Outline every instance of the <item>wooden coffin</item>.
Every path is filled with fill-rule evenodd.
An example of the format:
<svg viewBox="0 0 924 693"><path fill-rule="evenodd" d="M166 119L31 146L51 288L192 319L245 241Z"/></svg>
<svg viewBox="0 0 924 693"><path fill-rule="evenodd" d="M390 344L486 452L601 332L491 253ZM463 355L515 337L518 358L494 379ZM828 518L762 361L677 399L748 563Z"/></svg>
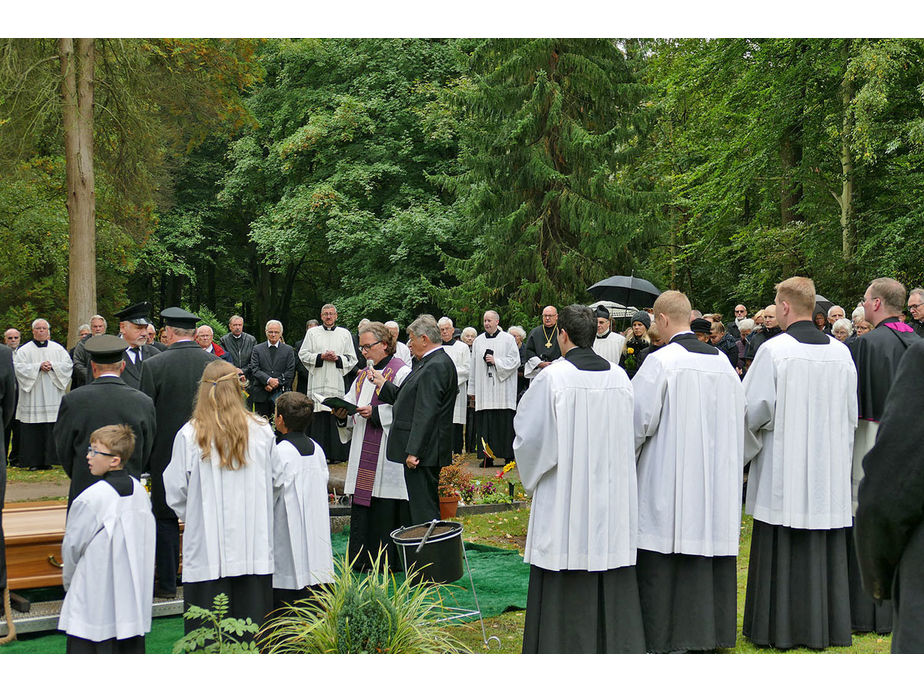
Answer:
<svg viewBox="0 0 924 693"><path fill-rule="evenodd" d="M6 544L8 585L11 590L62 585L62 564L61 547L65 530L67 505L65 501L45 501L39 502L7 503L3 510L3 528ZM181 546L184 527L183 522L179 523Z"/></svg>
<svg viewBox="0 0 924 693"><path fill-rule="evenodd" d="M6 544L8 583L10 590L62 585L61 548L65 529L67 505L65 501L55 502L8 503L3 510L3 528Z"/></svg>

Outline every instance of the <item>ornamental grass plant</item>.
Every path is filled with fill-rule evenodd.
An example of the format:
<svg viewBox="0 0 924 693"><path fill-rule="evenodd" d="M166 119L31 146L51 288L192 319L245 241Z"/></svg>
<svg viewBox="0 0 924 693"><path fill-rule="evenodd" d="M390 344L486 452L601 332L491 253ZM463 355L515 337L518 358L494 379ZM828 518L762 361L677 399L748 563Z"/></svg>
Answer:
<svg viewBox="0 0 924 693"><path fill-rule="evenodd" d="M262 651L279 654L378 654L467 653L467 648L455 637L449 634L445 623L438 622L446 614L443 593L448 587L420 579L416 570L407 573L390 573L386 554L380 551L367 574L354 572L348 555L337 562L335 580L317 588L311 599L296 601L290 608L274 613L259 634Z"/></svg>

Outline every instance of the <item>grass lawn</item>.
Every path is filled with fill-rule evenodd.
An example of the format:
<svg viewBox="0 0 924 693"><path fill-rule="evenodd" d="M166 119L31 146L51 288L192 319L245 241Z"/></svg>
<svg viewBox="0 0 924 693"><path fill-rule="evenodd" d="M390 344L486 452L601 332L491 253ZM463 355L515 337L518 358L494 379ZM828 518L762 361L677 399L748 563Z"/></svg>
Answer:
<svg viewBox="0 0 924 693"><path fill-rule="evenodd" d="M68 477L61 466L55 466L48 470L32 471L23 468L7 466L7 483L47 483L70 482Z"/></svg>
<svg viewBox="0 0 924 693"><path fill-rule="evenodd" d="M462 517L465 541L518 550L522 555L529 514L528 509L493 514ZM455 627L459 630L458 636L473 653L520 653L525 619L525 611L516 611L485 619L485 628L488 636L495 635L502 641L499 647L495 641L489 650L483 645L481 627L477 621ZM738 587L737 622L738 637L734 648L720 651L727 653L771 653L779 650L756 647L741 635L747 574L747 566L751 539L752 519L744 516L742 523L737 576ZM851 647L834 647L826 649L825 653L886 653L890 651L891 637L874 634L855 635ZM786 651L790 653L808 653L817 651L802 648Z"/></svg>

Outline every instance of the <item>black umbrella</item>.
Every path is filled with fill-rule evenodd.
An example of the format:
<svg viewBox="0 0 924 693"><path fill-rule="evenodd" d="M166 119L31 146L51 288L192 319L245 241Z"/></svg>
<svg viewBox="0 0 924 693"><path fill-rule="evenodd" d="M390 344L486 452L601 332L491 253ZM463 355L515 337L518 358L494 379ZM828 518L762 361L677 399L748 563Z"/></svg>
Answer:
<svg viewBox="0 0 924 693"><path fill-rule="evenodd" d="M816 294L815 298L816 304L816 313L819 308L826 313L834 304L829 300L820 294Z"/></svg>
<svg viewBox="0 0 924 693"><path fill-rule="evenodd" d="M587 289L596 299L617 302L627 306L632 306L641 308L651 306L661 293L652 283L646 280L632 276L615 275L596 283Z"/></svg>

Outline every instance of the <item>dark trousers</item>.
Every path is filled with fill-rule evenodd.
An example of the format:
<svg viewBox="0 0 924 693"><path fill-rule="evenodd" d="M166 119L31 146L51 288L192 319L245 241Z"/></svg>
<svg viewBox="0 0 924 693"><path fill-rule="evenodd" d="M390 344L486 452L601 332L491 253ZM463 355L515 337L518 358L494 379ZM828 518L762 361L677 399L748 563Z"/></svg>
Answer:
<svg viewBox="0 0 924 693"><path fill-rule="evenodd" d="M19 466L19 450L21 434L19 430L19 421L14 418L5 429L5 441L8 446L9 454L7 460L11 466Z"/></svg>
<svg viewBox="0 0 924 693"><path fill-rule="evenodd" d="M177 586L177 574L179 566L180 544L179 524L176 518L164 518L156 517L156 526L155 559L156 583L160 589L167 592L176 592Z"/></svg>
<svg viewBox="0 0 924 693"><path fill-rule="evenodd" d="M464 424L453 424L453 454L463 454L464 438Z"/></svg>
<svg viewBox="0 0 924 693"><path fill-rule="evenodd" d="M275 410L275 404L272 400L268 400L261 402L257 401L253 401L254 411L258 416L263 416L272 422Z"/></svg>
<svg viewBox="0 0 924 693"><path fill-rule="evenodd" d="M26 423L20 422L19 426L20 436L20 455L19 466L30 467L48 468L57 462L53 436L54 422L40 423Z"/></svg>
<svg viewBox="0 0 924 693"><path fill-rule="evenodd" d="M145 635L138 636L122 639L113 638L98 642L67 634L66 647L66 654L145 654Z"/></svg>
<svg viewBox="0 0 924 693"><path fill-rule="evenodd" d="M413 525L426 523L433 519L440 519L440 514L438 491L438 481L440 468L436 466L419 466L411 470L405 465L404 473L409 500L410 518Z"/></svg>
<svg viewBox="0 0 924 693"><path fill-rule="evenodd" d="M5 543L3 532L2 519L2 510L4 506L7 475L6 469L7 465L3 455L0 455L0 598L2 598L2 592L6 588L7 582Z"/></svg>

